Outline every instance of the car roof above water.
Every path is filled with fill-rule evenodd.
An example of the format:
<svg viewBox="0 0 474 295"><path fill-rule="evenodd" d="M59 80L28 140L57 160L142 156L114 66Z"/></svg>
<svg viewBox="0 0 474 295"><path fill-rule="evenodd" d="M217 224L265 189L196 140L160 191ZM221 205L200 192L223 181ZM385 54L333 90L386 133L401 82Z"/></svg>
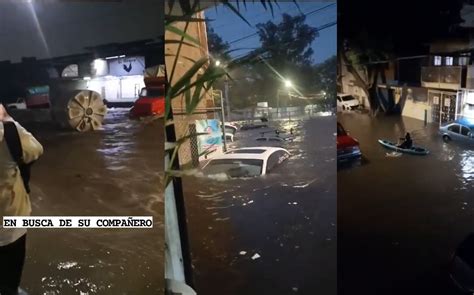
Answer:
<svg viewBox="0 0 474 295"><path fill-rule="evenodd" d="M244 148L240 148L234 149L229 151L224 154L214 157L210 160L227 159L257 159L264 160L268 158L271 154L277 151L283 151L289 154L289 152L285 149L277 147L248 147Z"/></svg>

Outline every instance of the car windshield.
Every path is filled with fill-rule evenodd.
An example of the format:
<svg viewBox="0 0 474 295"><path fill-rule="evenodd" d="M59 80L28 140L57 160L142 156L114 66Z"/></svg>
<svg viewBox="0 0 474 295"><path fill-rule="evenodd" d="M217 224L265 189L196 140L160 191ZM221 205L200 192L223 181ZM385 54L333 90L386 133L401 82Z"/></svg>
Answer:
<svg viewBox="0 0 474 295"><path fill-rule="evenodd" d="M143 97L159 97L164 96L164 89L162 88L143 88L141 91L140 96Z"/></svg>
<svg viewBox="0 0 474 295"><path fill-rule="evenodd" d="M343 99L341 100L346 101L350 101L356 99L352 96L345 96L341 98Z"/></svg>
<svg viewBox="0 0 474 295"><path fill-rule="evenodd" d="M211 160L209 164L203 169L204 174L208 175L225 174L231 178L242 177L252 177L261 175L262 171L263 164L263 160L253 159L218 159L216 160Z"/></svg>
<svg viewBox="0 0 474 295"><path fill-rule="evenodd" d="M338 123L337 126L337 136L343 136L347 135L347 134L342 125Z"/></svg>
<svg viewBox="0 0 474 295"><path fill-rule="evenodd" d="M237 150L232 150L225 153L227 154L261 154L265 152L265 149L235 149Z"/></svg>

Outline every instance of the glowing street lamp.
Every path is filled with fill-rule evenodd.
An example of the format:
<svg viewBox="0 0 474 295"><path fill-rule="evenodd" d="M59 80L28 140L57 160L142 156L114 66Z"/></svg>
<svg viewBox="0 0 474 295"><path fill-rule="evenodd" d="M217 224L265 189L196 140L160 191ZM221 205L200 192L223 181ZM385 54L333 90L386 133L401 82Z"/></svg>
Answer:
<svg viewBox="0 0 474 295"><path fill-rule="evenodd" d="M292 82L289 80L285 79L284 82L285 83L285 87L290 88L293 86Z"/></svg>
<svg viewBox="0 0 474 295"><path fill-rule="evenodd" d="M221 64L222 63L218 60L215 61L215 66L219 67Z"/></svg>

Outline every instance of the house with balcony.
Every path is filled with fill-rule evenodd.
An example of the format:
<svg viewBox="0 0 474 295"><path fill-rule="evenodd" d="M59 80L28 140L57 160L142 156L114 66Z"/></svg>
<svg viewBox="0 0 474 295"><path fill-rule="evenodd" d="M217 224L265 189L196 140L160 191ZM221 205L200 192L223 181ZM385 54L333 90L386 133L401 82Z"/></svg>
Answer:
<svg viewBox="0 0 474 295"><path fill-rule="evenodd" d="M392 68L394 81L377 82L378 94L392 99L399 108L402 115L432 123L442 124L456 119L462 116L474 118L474 66L471 57L474 50L474 39L467 34L463 38L458 37L447 40L439 40L430 44L428 54L409 57L401 57L396 60L395 67Z"/></svg>

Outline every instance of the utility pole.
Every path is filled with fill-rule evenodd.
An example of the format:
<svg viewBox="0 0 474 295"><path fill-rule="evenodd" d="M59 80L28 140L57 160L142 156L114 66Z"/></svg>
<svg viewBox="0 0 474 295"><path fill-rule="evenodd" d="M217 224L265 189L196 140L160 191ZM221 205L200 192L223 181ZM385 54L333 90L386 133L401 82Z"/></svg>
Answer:
<svg viewBox="0 0 474 295"><path fill-rule="evenodd" d="M224 91L225 97L225 101L227 113L227 117L229 121L231 117L230 114L230 107L229 90L229 83L227 75L225 77L225 87Z"/></svg>
<svg viewBox="0 0 474 295"><path fill-rule="evenodd" d="M223 151L226 152L227 150L226 136L225 127L225 121L224 102L224 98L221 90L214 90L213 94L214 102L215 100L216 93L219 98L221 107L220 106L221 113L221 117L222 123L221 127L223 139Z"/></svg>

